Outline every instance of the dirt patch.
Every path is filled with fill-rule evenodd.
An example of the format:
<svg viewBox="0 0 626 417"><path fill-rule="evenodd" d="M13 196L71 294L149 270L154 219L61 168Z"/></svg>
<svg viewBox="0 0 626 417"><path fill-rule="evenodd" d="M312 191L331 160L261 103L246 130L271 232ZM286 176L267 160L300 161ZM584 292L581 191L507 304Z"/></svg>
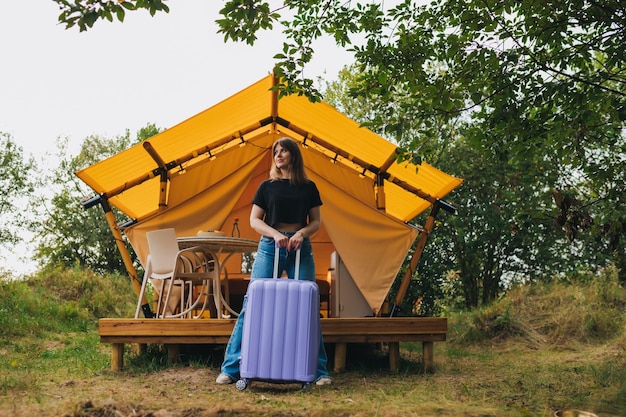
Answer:
<svg viewBox="0 0 626 417"><path fill-rule="evenodd" d="M281 385L257 383L242 393L232 385L225 386L214 383L219 370L211 368L174 367L156 372L139 374L106 372L91 378L42 383L43 389L36 392L28 392L10 399L3 397L0 406L0 417L17 417L28 416L53 417L197 417L254 415L294 417L323 415L324 401L318 401L323 392L333 387L315 387L311 393L304 393L298 384ZM317 409L308 408L302 409L302 401L314 400Z"/></svg>
<svg viewBox="0 0 626 417"><path fill-rule="evenodd" d="M86 401L79 406L77 411L72 414L66 414L67 417L162 417L198 417L221 416L239 415L239 412L228 412L221 409L211 410L206 410L198 407L180 410L169 410L165 409L153 410L142 410L138 405L121 402L108 402L98 406L91 401Z"/></svg>

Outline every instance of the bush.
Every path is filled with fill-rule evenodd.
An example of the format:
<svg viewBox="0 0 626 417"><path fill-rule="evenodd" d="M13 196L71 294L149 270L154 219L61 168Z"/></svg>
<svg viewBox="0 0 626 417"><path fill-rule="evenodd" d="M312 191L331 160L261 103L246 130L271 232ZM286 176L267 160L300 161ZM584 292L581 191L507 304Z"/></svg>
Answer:
<svg viewBox="0 0 626 417"><path fill-rule="evenodd" d="M136 297L127 278L117 274L98 275L88 270L76 268L46 270L24 280L0 280L0 339L7 340L19 336L34 335L47 332L75 332L97 327L97 319L103 317L131 317L134 313Z"/></svg>
<svg viewBox="0 0 626 417"><path fill-rule="evenodd" d="M42 297L48 297L60 303L68 304L79 310L85 310L91 318L98 319L104 317L130 317L134 315L134 308L136 304L136 298L128 277L115 273L100 274L76 267L71 269L56 268L42 271L28 281L29 286L39 292Z"/></svg>
<svg viewBox="0 0 626 417"><path fill-rule="evenodd" d="M590 279L587 275L584 280L574 279L561 279L546 283L538 282L513 288L499 300L486 307L451 315L450 337L461 343L468 343L517 337L533 343L544 342L565 345L572 342L591 343L601 343L618 338L623 335L626 318L624 307L626 303L626 289L620 285L616 268L607 268Z"/></svg>

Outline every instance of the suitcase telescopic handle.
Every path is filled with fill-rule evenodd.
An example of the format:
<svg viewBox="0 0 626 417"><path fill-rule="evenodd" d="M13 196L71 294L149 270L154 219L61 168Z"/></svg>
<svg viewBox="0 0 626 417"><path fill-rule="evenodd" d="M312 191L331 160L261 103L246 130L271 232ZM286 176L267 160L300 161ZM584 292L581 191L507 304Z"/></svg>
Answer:
<svg viewBox="0 0 626 417"><path fill-rule="evenodd" d="M301 255L301 251L299 247L296 251L295 270L294 276L294 280L299 280L300 260Z"/></svg>
<svg viewBox="0 0 626 417"><path fill-rule="evenodd" d="M279 263L280 249L278 244L279 243L275 241L275 252L273 270L273 278L278 278L278 269Z"/></svg>
<svg viewBox="0 0 626 417"><path fill-rule="evenodd" d="M280 250L279 246L277 242L275 242L274 268L273 269L273 278L278 279L278 268L279 264ZM299 247L296 251L295 269L294 278L295 280L299 280L299 273L300 265L301 251Z"/></svg>

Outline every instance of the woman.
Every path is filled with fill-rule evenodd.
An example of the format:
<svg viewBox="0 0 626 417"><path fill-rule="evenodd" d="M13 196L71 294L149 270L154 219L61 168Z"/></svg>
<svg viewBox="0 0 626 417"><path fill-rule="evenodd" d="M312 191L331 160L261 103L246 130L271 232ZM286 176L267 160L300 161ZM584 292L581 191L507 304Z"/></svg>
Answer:
<svg viewBox="0 0 626 417"><path fill-rule="evenodd" d="M309 237L319 230L321 222L320 207L322 203L317 187L305 174L302 155L296 142L289 138L280 138L272 147L274 163L270 171L270 178L261 183L254 197L250 218L251 227L262 236L251 272L252 277L272 277L276 244L280 250L279 275L285 270L289 278L293 278L295 269L295 251L301 249L299 279L315 281L315 267L311 244ZM219 384L230 384L239 379L239 362L241 350L241 341L246 302L243 306L228 343L220 374L215 381ZM316 375L316 385L327 385L332 383L327 370L327 357L322 338L320 333L320 345Z"/></svg>

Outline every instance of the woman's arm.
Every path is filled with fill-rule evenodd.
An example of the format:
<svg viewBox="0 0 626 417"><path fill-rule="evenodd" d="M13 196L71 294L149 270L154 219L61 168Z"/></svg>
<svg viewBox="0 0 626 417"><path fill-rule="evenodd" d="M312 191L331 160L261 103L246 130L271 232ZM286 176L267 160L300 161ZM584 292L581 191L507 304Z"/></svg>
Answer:
<svg viewBox="0 0 626 417"><path fill-rule="evenodd" d="M304 239L311 236L318 231L321 225L321 215L320 206L316 206L309 210L309 221L307 225L296 232L289 240L287 247L289 249L296 249L300 248Z"/></svg>
<svg viewBox="0 0 626 417"><path fill-rule="evenodd" d="M303 238L309 237L316 233L319 229L321 225L321 215L320 206L316 206L309 210L309 221L307 225L298 231L298 233L301 233Z"/></svg>
<svg viewBox="0 0 626 417"><path fill-rule="evenodd" d="M264 220L265 214L265 210L253 203L250 216L250 224L253 229L261 235L267 236L272 238L278 243L279 247L286 247L289 241L288 237L284 235L278 231L267 224Z"/></svg>

